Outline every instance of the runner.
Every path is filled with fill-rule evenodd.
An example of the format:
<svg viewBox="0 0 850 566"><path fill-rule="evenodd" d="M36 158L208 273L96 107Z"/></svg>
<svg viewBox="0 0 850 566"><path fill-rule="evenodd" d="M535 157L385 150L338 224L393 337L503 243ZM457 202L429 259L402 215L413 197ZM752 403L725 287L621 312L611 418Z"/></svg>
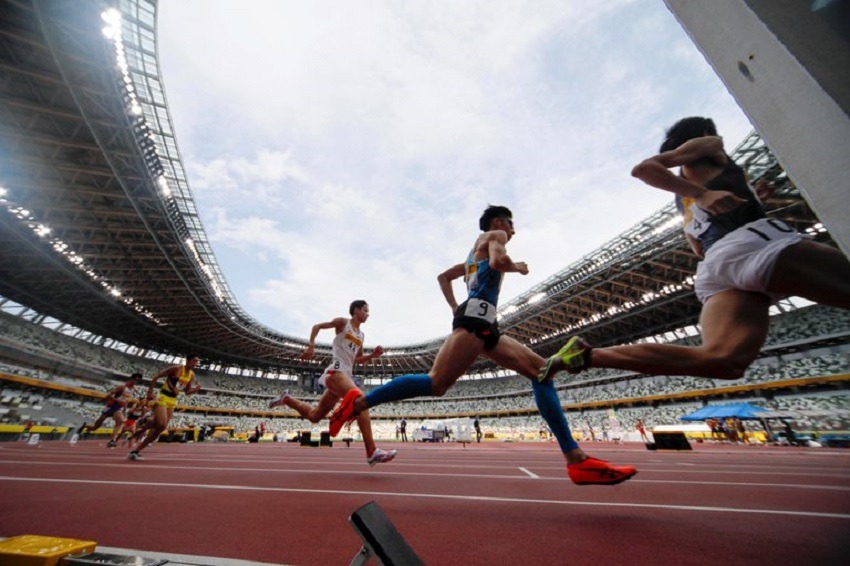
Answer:
<svg viewBox="0 0 850 566"><path fill-rule="evenodd" d="M135 373L130 376L128 381L114 388L107 394L106 401L106 406L95 422L90 426L85 423L81 426L79 433L81 437L84 432L97 430L107 418L112 418L114 422L114 426L110 440L107 444L108 449L117 447L117 440L123 431L123 427L125 419L124 412L124 408L127 404L131 392L135 390L135 385L141 380L142 376L140 373Z"/></svg>
<svg viewBox="0 0 850 566"><path fill-rule="evenodd" d="M162 432L165 431L173 415L174 410L177 405L177 397L181 392L187 395L191 395L201 391L201 385L195 378L194 369L198 364L200 360L197 354L190 354L186 359L186 363L182 365L171 366L154 376L148 389L146 398L149 402L153 399L158 380L166 378L161 388L153 410L152 421L146 428L147 434L139 446L128 454L127 458L131 460L142 460L140 452L153 442L157 440Z"/></svg>
<svg viewBox="0 0 850 566"><path fill-rule="evenodd" d="M589 367L624 369L652 375L688 375L718 379L740 379L758 354L767 337L770 303L790 295L797 295L818 303L846 309L850 308L850 263L839 250L807 239L779 220L766 217L758 193L765 194L770 190L765 182L751 188L744 172L727 154L711 118L692 117L680 120L668 131L659 153L637 165L631 173L650 186L672 192L683 215L685 235L695 255L701 259L696 274L695 294L703 304L700 320L703 344L697 347L650 343L600 348L594 348L579 336L574 336L540 368L539 379L547 379L562 369L575 374ZM679 176L668 169L680 166Z"/></svg>
<svg viewBox="0 0 850 566"><path fill-rule="evenodd" d="M317 405L314 407L285 393L270 403L269 408L285 405L295 410L304 418L313 423L320 422L349 391L357 391L353 378L353 366L380 356L383 352L382 346L377 346L369 355L363 355L364 334L359 328L369 318L369 307L365 300L357 300L352 302L349 309L350 319L339 317L332 320L314 325L311 332L309 344L302 355L301 359L312 359L314 354L315 340L322 329L334 329L336 334L332 344L332 359L319 380L319 384L326 388ZM387 451L377 448L373 438L371 423L368 411L363 411L357 417L366 450L367 462L370 466L391 461L397 453L396 449Z"/></svg>
<svg viewBox="0 0 850 566"><path fill-rule="evenodd" d="M506 244L515 234L511 211L507 207L490 205L479 218L479 228L483 233L478 236L465 263L454 265L438 276L440 288L454 315L453 331L439 350L429 374L415 374L398 377L365 395L355 388L349 391L331 418L331 435L335 436L344 423L369 408L385 403L423 396L443 396L469 368L479 355L484 355L500 365L530 379L539 411L557 439L566 460L569 478L576 484L617 484L635 475L638 471L632 466L614 466L585 454L572 436L553 382L549 380L539 381L535 378L544 359L511 337L501 335L496 318L496 308L503 275L512 272L527 275L529 267L523 262L514 262L507 253ZM451 283L461 277L466 281L468 299L458 306Z"/></svg>

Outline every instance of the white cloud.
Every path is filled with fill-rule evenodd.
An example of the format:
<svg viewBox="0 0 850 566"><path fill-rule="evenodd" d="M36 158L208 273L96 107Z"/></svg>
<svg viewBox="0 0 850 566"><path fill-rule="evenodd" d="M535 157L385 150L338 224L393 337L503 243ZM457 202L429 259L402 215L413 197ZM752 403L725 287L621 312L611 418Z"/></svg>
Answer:
<svg viewBox="0 0 850 566"><path fill-rule="evenodd" d="M393 2L368 1L331 3L170 1L160 3L160 58L178 140L205 225L230 287L248 314L285 333L304 337L313 323L344 314L351 299L365 297L372 305L367 342L394 345L431 340L449 332L450 315L435 281L437 273L464 258L477 233L477 218L489 202L513 208L518 230L508 252L531 265L529 276L508 275L501 296L505 302L606 242L669 201L669 195L643 186L628 175L633 164L655 152L665 128L684 115L712 115L732 147L749 131L749 123L662 3L569 1Z"/></svg>

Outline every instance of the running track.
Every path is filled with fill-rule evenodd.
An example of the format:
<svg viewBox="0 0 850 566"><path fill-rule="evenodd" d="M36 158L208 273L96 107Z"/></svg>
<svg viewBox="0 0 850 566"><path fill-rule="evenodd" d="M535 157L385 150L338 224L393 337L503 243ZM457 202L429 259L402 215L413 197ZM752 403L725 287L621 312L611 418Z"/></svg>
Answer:
<svg viewBox="0 0 850 566"><path fill-rule="evenodd" d="M368 468L361 444L328 448L304 448L291 444L157 444L144 453L145 461L127 462L125 450L107 450L99 440L78 443L48 442L36 447L9 442L0 444L0 535L37 534L95 540L100 546L300 565L349 564L361 542L346 521L353 510L376 499L408 542L428 565L478 564L665 565L712 564L848 564L850 544L850 450L695 445L694 452L650 452L641 445L585 444L588 453L619 463L636 464L640 474L620 486L574 486L566 479L561 457L553 443L502 444L383 444L401 450L394 463Z"/></svg>

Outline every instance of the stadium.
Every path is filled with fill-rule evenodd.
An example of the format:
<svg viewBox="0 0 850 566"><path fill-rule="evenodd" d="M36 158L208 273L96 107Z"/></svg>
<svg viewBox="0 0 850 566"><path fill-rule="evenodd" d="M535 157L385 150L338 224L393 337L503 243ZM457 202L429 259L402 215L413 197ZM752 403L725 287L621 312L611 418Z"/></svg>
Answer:
<svg viewBox="0 0 850 566"><path fill-rule="evenodd" d="M732 542L744 527L774 563L799 563L793 539L814 541L806 556L817 563L838 563L849 549L843 533L850 515L848 456L840 451L850 443L850 311L784 298L771 308L770 332L758 358L739 380L650 375L594 367L576 375L555 379L574 436L592 451L644 464L637 485L659 490L630 495L631 481L610 493L583 494L580 502L557 481L564 483L563 466L527 381L481 357L446 395L388 403L370 411L376 439L395 446L403 419L414 442L397 446L408 451L410 467L396 468L407 456L375 472L351 455L361 439L355 427L329 449L325 421L313 426L290 409L268 409L269 402L285 392L314 404L322 393L317 379L332 358L330 344L318 344L313 360L300 359L308 342L262 325L239 306L218 264L195 205L171 121L156 50L156 2L3 2L0 140L0 468L4 504L0 506L0 537L31 534L96 541L116 553L171 557L171 563L240 564L243 563L336 563L352 557L362 543L345 523L353 511L372 499L388 510L387 514L425 563L591 563L591 543L581 545L580 560L562 562L561 550L546 550L544 542L574 523L560 523L556 504L516 512L520 541L498 535L513 527L495 515L519 505L519 498L552 502L560 496L573 518L586 511L579 535L600 546L611 536L606 519L640 551L632 563L653 563L653 556L695 564L724 559L739 563L762 563ZM671 203L499 308L500 330L546 358L577 332L597 347L642 343L699 344L696 261L681 232L681 216ZM108 426L77 438L80 424L97 420L108 392L138 371L148 380L169 365L181 364L189 351L204 360L195 372L204 389L199 394L181 397L168 430L143 464L124 460L124 451L107 451ZM696 509L728 496L680 485L696 494L681 501L661 501L662 483L680 481L688 466L717 467L712 477L762 467L768 479L741 478L739 487L765 481L772 486L745 512L748 495L714 504L667 542L622 534L644 520L674 523L686 505ZM777 190L766 204L767 212L813 240L835 246L835 242L760 135L753 131L730 154L752 181L768 180ZM445 338L385 349L383 355L358 366L356 380L366 392L406 373L428 373ZM752 403L772 417L746 420L740 440L704 427L686 427L681 418L708 405ZM636 424L642 422L647 430L685 432L694 448L690 461L676 461L682 454L647 451ZM108 528L96 518L111 511L92 502L100 489L116 499L119 510L150 524L146 527ZM173 482L175 488L207 482L247 490L210 498L156 493L156 483ZM546 480L515 492L505 484L516 480L482 469L492 460L508 459L524 479ZM396 492L415 489L433 492L437 476L457 490L444 501L420 499L415 505ZM289 474L283 483L240 484L244 476L284 467ZM706 514L751 513L739 519L738 530L716 532ZM171 497L186 509L157 526L156 498ZM715 549L709 542L679 551L696 529L729 538ZM827 470L827 479L784 478L801 462ZM462 528L445 516L455 513L467 524L453 536L467 541L463 548L445 544L445 531ZM343 466L333 473L350 475L358 482L346 487L317 470ZM487 549L474 549L475 523L487 528ZM800 524L796 536L775 518L786 511ZM610 547L604 553L614 564L627 562L626 554ZM258 501L282 497L279 509L258 509ZM817 497L794 483L824 482ZM334 529L331 541L314 548L323 529ZM483 442L470 433L472 419L480 419ZM497 485L485 489L479 476L491 474ZM406 486L389 483L395 471ZM800 504L788 492L811 498Z"/></svg>

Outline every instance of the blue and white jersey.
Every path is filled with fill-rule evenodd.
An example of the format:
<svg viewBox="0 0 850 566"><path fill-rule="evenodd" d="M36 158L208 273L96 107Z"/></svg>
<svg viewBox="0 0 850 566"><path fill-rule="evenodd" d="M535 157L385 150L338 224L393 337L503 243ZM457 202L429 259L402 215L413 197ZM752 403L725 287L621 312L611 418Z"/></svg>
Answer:
<svg viewBox="0 0 850 566"><path fill-rule="evenodd" d="M478 261L474 261L474 248L469 254L465 264L466 268L464 278L467 287L469 299L482 299L490 303L495 307L497 304L503 276L502 272L492 268L489 263L489 259L485 259Z"/></svg>

